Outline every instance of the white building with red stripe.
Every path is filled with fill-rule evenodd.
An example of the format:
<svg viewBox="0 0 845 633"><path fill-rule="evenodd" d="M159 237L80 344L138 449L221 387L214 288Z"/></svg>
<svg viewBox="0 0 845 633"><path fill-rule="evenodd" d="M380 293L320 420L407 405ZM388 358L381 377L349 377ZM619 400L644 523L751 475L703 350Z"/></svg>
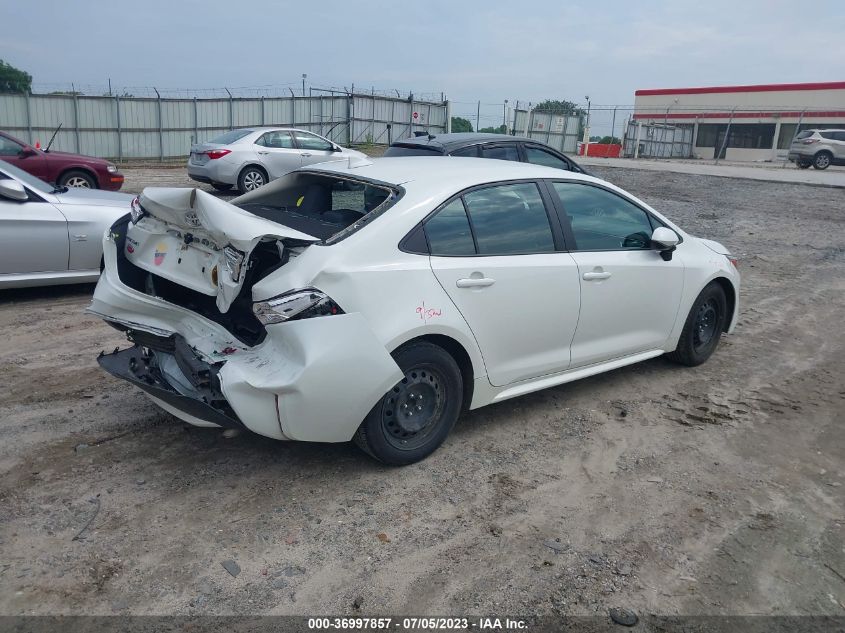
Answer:
<svg viewBox="0 0 845 633"><path fill-rule="evenodd" d="M817 128L834 128L845 129L845 81L841 82L723 86L693 88L636 90L635 95L635 110L631 121L647 126L685 128L693 126L691 153L696 158L714 159L721 150L721 159L745 161L765 161L783 159L797 130Z"/></svg>

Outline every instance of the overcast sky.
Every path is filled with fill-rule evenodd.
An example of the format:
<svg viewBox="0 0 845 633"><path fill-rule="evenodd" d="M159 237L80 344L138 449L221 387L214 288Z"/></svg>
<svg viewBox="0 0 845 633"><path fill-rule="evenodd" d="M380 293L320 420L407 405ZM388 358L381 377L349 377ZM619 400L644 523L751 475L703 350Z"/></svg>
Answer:
<svg viewBox="0 0 845 633"><path fill-rule="evenodd" d="M301 73L308 73L308 85L372 87L445 94L457 102L539 101L549 97L582 102L588 94L593 104L631 104L637 88L845 80L845 0L818 0L804 6L791 0L709 0L701 3L664 0L610 1L498 0L357 1L313 0L309 2L193 0L0 0L0 57L32 74L36 84L106 85L110 77L115 86L156 86L160 88L199 88L289 84L301 90ZM457 103L452 112L474 112L473 106Z"/></svg>

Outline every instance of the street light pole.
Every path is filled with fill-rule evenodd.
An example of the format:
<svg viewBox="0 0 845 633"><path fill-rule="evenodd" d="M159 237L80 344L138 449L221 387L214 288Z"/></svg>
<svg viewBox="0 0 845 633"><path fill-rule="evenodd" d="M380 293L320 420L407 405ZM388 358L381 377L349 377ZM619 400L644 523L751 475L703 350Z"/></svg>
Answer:
<svg viewBox="0 0 845 633"><path fill-rule="evenodd" d="M307 79L307 75L308 74L304 73L302 75L302 92L303 98L305 95L305 80Z"/></svg>
<svg viewBox="0 0 845 633"><path fill-rule="evenodd" d="M585 96L585 99L587 102L588 107L586 121L584 135L584 143L585 147L584 156L587 157L589 150L589 142L590 120L590 109L591 105L589 96Z"/></svg>
<svg viewBox="0 0 845 633"><path fill-rule="evenodd" d="M504 99L503 112L503 121L504 133L506 134L508 133L507 124L507 117L508 99Z"/></svg>

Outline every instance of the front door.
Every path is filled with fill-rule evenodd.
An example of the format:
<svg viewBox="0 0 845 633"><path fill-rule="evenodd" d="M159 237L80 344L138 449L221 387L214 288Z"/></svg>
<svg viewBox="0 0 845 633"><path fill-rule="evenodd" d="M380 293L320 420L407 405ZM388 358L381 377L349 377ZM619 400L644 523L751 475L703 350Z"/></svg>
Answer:
<svg viewBox="0 0 845 633"><path fill-rule="evenodd" d="M67 271L69 247L67 223L65 218L53 204L41 201L34 194L30 193L31 200L22 202L6 199L0 195L0 274L51 272Z"/></svg>
<svg viewBox="0 0 845 633"><path fill-rule="evenodd" d="M283 130L274 130L264 134L255 141L255 148L260 161L267 171L270 180L276 179L300 167L302 163L299 150L295 146L290 132Z"/></svg>
<svg viewBox="0 0 845 633"><path fill-rule="evenodd" d="M684 282L684 265L677 253L670 261L664 261L659 252L651 248L650 236L659 221L637 205L614 192L587 183L557 182L552 185L561 202L565 224L569 225L573 257L578 267L581 290L581 313L571 348L573 368L655 349L663 349L677 319Z"/></svg>
<svg viewBox="0 0 845 633"><path fill-rule="evenodd" d="M580 303L578 269L571 255L557 248L548 213L535 182L524 182L492 186L471 191L449 203L427 221L425 227L431 253L430 262L434 274L470 327L480 348L491 384L498 386L566 370L570 363L569 345L577 323Z"/></svg>
<svg viewBox="0 0 845 633"><path fill-rule="evenodd" d="M299 131L294 131L293 135L299 150L303 166L311 164L325 162L331 160L336 156L333 144L325 139L309 132Z"/></svg>
<svg viewBox="0 0 845 633"><path fill-rule="evenodd" d="M20 143L7 137L0 135L0 159L21 169L32 175L48 181L47 164L46 158L40 151Z"/></svg>

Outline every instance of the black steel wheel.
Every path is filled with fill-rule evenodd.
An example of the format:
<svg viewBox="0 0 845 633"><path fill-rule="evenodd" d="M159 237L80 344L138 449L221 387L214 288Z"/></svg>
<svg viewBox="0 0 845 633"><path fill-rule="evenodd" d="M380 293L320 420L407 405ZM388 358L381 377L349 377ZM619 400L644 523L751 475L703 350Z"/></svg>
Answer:
<svg viewBox="0 0 845 633"><path fill-rule="evenodd" d="M724 290L717 282L713 282L704 288L695 301L688 315L681 333L676 350L666 355L671 359L687 366L694 366L704 363L713 353L718 345L722 333L725 329L728 317L727 312L727 302Z"/></svg>
<svg viewBox="0 0 845 633"><path fill-rule="evenodd" d="M390 465L404 465L422 460L439 447L453 427L460 412L463 395L463 384L460 370L452 356L442 348L427 342L414 342L400 349L393 355L404 376L372 409L359 428L354 439L357 445L376 459Z"/></svg>

